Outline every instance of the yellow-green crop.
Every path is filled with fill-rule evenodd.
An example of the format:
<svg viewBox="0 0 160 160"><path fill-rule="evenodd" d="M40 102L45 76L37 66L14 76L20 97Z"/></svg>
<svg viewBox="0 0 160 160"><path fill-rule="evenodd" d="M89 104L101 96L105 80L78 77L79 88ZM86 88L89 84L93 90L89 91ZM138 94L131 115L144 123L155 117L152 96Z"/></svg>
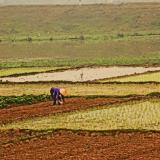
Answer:
<svg viewBox="0 0 160 160"><path fill-rule="evenodd" d="M158 99L150 99L150 100L135 102L134 101L126 103L108 106L105 106L87 110L80 111L69 113L65 113L51 116L47 117L30 119L31 120L25 120L1 126L0 129L8 129L13 128L28 129L39 130L58 129L62 129L85 130L104 130L135 129L144 130L142 129L149 130L160 130L160 100Z"/></svg>
<svg viewBox="0 0 160 160"><path fill-rule="evenodd" d="M108 95L112 96L114 95L123 96L132 94L143 95L150 94L148 93L155 92L160 92L160 84L149 83L145 84L103 84L79 83L75 83L71 84L67 83L32 83L28 84L0 84L0 96L13 96L11 95L20 96L26 94L24 95L29 95L34 94L32 95L50 94L49 92L51 87L61 87L66 88L70 96L77 96L96 95Z"/></svg>
<svg viewBox="0 0 160 160"><path fill-rule="evenodd" d="M156 73L151 73L141 74L137 75L129 76L122 77L109 79L103 80L99 80L99 82L148 82L152 81L156 82L160 82L160 72L154 72Z"/></svg>
<svg viewBox="0 0 160 160"><path fill-rule="evenodd" d="M31 73L36 73L34 72L38 73L43 72L50 71L54 70L53 71L57 69L63 69L68 67L23 67L21 68L10 68L0 69L0 77L3 76L15 75L16 73L16 75L20 74Z"/></svg>

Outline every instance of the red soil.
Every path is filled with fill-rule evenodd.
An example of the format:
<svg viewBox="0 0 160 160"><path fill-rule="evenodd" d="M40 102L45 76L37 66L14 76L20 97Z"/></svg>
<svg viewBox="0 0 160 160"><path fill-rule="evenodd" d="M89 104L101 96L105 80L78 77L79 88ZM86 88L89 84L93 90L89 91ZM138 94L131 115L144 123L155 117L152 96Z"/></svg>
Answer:
<svg viewBox="0 0 160 160"><path fill-rule="evenodd" d="M1 150L0 155L0 159L7 160L67 160L126 160L160 160L160 133L153 133L149 132L143 133L138 132L126 133L108 133L108 134L93 132L94 133L86 132L80 132L74 133L70 131L57 131L57 132L23 141L19 141L15 143L11 143L0 145ZM25 132L21 133L21 131L7 131L5 132L1 132L5 135L1 136L2 138L9 136L9 132L13 132L12 133L14 137L26 134Z"/></svg>
<svg viewBox="0 0 160 160"><path fill-rule="evenodd" d="M107 133L89 132L83 131L77 132L67 131L45 132L46 131L41 132L28 130L16 130L13 129L9 130L0 130L0 159L7 160L94 160L137 160L160 160L160 133L144 132L143 133L137 132L128 133L120 132ZM27 105L18 107L13 107L6 109L0 109L0 122L3 123L29 118L37 116L46 116L52 114L63 112L71 111L79 109L85 109L91 107L107 104L119 103L133 99L138 99L135 97L130 98L96 98L92 99L80 98L71 98L67 99L67 104L60 106L52 106L52 102L45 102L31 105Z"/></svg>
<svg viewBox="0 0 160 160"><path fill-rule="evenodd" d="M29 118L34 117L42 116L46 116L52 114L58 113L71 111L80 109L84 109L92 107L101 105L105 105L127 101L133 99L138 99L135 97L131 97L133 98L94 98L90 99L82 98L70 98L66 99L66 104L59 106L54 106L53 107L52 102L48 101L49 102L44 102L30 105L26 105L17 107L12 107L5 109L0 109L0 123L6 123Z"/></svg>

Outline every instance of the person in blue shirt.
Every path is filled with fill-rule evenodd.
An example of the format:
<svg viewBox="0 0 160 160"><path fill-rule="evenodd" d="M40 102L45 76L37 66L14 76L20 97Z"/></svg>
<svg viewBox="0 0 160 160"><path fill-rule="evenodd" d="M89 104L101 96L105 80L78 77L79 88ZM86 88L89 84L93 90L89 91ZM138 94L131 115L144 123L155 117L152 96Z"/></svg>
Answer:
<svg viewBox="0 0 160 160"><path fill-rule="evenodd" d="M64 104L65 100L64 97L66 94L66 90L63 88L52 87L50 90L50 93L53 101L53 105L59 104L58 105Z"/></svg>

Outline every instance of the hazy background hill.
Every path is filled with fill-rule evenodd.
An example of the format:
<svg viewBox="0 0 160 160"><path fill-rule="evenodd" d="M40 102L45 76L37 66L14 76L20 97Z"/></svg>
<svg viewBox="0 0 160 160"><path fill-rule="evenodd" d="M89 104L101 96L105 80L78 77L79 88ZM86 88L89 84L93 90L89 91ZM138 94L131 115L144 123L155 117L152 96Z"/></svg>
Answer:
<svg viewBox="0 0 160 160"><path fill-rule="evenodd" d="M160 4L148 3L142 3L140 4L108 5L95 5L73 6L68 5L64 6L47 5L45 6L12 6L0 7L0 58L40 58L47 57L51 58L92 57L96 58L101 57L127 56L127 55L136 57L144 54L144 60L149 60L145 57L148 56L157 62L157 56L160 50ZM138 62L142 62L140 58L137 58ZM132 62L132 57L128 59ZM118 64L119 60L114 63Z"/></svg>
<svg viewBox="0 0 160 160"><path fill-rule="evenodd" d="M100 4L104 3L102 4L109 3L130 3L137 2L135 3L142 2L160 2L160 0L0 0L0 5L32 5L49 4L62 4L60 5L65 4Z"/></svg>

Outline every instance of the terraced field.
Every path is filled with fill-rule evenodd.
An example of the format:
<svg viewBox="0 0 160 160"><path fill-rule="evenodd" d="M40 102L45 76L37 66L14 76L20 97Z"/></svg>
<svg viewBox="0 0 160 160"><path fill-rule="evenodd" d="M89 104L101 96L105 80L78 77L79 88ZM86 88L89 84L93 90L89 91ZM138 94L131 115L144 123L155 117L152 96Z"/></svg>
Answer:
<svg viewBox="0 0 160 160"><path fill-rule="evenodd" d="M151 99L151 100L136 102L132 101L132 102L110 106L104 106L100 108L91 109L87 110L74 112L70 113L65 113L60 115L56 115L42 118L36 118L29 120L22 121L4 125L0 127L2 129L15 129L19 128L19 129L42 130L60 129L83 130L100 131L109 130L132 129L147 130L160 130L160 116L159 112L160 112L159 106L160 104L159 99Z"/></svg>
<svg viewBox="0 0 160 160"><path fill-rule="evenodd" d="M156 159L160 158L159 153L160 133L143 132L113 133L103 134L105 133L96 133L92 132L92 133L82 131L78 133L70 131L59 131L52 133L47 132L42 134L37 133L33 131L23 130L8 130L10 131L1 132L1 140L10 139L13 143L1 146L2 156L1 156L4 160L13 159L35 159L33 158L40 159L55 159L59 160L72 159L97 159L101 160L105 159L109 160L118 159L126 159L130 160L135 159L137 160L142 158L150 160ZM22 142L18 139L19 137L24 140ZM11 140L10 134L13 135Z"/></svg>
<svg viewBox="0 0 160 160"><path fill-rule="evenodd" d="M11 104L8 109L7 107L5 108L0 110L0 122L3 126L4 123L13 122L19 120L27 119L37 117L44 117L49 115L53 115L58 113L69 112L76 110L91 108L97 106L101 106L107 104L109 105L110 104L118 103L128 101L134 99L140 99L144 96L132 96L128 97L124 97L118 98L119 97L112 98L114 97L109 98L105 97L90 97L68 98L66 100L67 103L64 105L60 107L56 106L54 108L51 101L46 101L28 105L22 104L24 105L12 104Z"/></svg>
<svg viewBox="0 0 160 160"><path fill-rule="evenodd" d="M117 159L138 160L142 159L149 160L156 160L160 159L160 85L160 44L160 23L159 19L160 15L160 3L135 3L133 4L110 5L48 6L0 6L0 121L0 159L5 160L23 160L27 159L46 160L50 159L61 160L90 160L94 159L103 160L113 160ZM50 95L50 87L56 87L65 88L68 92L68 96L65 104L53 106Z"/></svg>
<svg viewBox="0 0 160 160"><path fill-rule="evenodd" d="M98 80L98 82L160 82L160 72L149 72L151 73L140 74L136 75L136 74L131 76L127 76L116 78L110 79Z"/></svg>
<svg viewBox="0 0 160 160"><path fill-rule="evenodd" d="M34 74L38 73L49 72L59 70L67 69L67 67L21 67L19 68L6 68L0 69L0 77L12 76L16 76L30 74Z"/></svg>
<svg viewBox="0 0 160 160"><path fill-rule="evenodd" d="M43 73L39 73L31 75L18 76L6 77L0 78L1 81L4 82L38 82L57 81L64 81L79 82L92 81L97 79L108 78L112 78L120 76L126 76L134 74L138 74L147 72L152 71L159 71L160 69L160 67L131 67L123 66L119 67L113 66L115 67L87 67L75 69L70 69L57 72Z"/></svg>
<svg viewBox="0 0 160 160"><path fill-rule="evenodd" d="M0 147L1 149L0 158L5 160L12 159L58 159L104 159L111 160L116 158L129 159L136 159L138 160L142 157L146 159L159 159L160 151L159 153L160 125L159 107L160 103L159 98L160 88L160 84L154 82L140 83L140 78L138 83L126 83L78 82L44 82L16 83L6 82L0 83L0 96L14 96L15 101L8 99L10 106L4 106L0 111ZM63 87L68 90L69 96L84 96L82 97L66 98L66 104L59 106L53 106L51 101L45 98L49 93L49 89L53 86ZM43 102L32 102L30 98L28 102L36 104L25 105L25 100L22 95L27 95L31 98L33 93L35 95L45 94ZM17 74L25 74L26 70L14 69L2 69L8 71L1 74L15 74L18 70ZM145 76L155 74L156 79L159 71L152 73L144 73L136 76ZM49 71L48 68L42 68L44 72ZM22 99L18 98L18 95L22 96ZM33 67L34 70L41 71ZM1 99L5 101L6 97ZM30 70L32 75L32 69ZM129 78L133 76L128 76Z"/></svg>
<svg viewBox="0 0 160 160"><path fill-rule="evenodd" d="M141 157L151 159L159 158L159 142L160 136L159 132L155 132L155 130L159 131L159 98L149 97L151 98L144 99L144 97L139 97L139 99L135 100L130 97L130 99L117 99L107 98L91 99L87 100L83 99L68 99L68 104L61 107L57 106L53 107L50 103L33 105L31 106L12 107L8 109L4 109L0 110L1 115L4 115L0 124L0 142L1 152L0 157L5 160L14 158L19 159L21 158L26 159L33 159L33 155L38 159L46 159L50 158L63 159L73 159L77 158L82 159L102 157L100 159L106 159L110 160L116 157L117 158L138 159ZM100 107L95 107L96 104ZM41 118L37 117L41 115Z"/></svg>
<svg viewBox="0 0 160 160"><path fill-rule="evenodd" d="M123 96L136 94L137 95L145 95L154 92L160 92L160 84L151 83L137 84L114 84L110 84L82 83L56 83L52 82L54 83L37 83L17 84L4 84L0 84L0 96L9 96L16 95L14 96L28 95L32 95L30 94L36 95L47 94L48 96L50 88L56 86L65 88L68 90L68 94L71 96L81 96L92 95L97 96L95 95L115 96L113 95Z"/></svg>

